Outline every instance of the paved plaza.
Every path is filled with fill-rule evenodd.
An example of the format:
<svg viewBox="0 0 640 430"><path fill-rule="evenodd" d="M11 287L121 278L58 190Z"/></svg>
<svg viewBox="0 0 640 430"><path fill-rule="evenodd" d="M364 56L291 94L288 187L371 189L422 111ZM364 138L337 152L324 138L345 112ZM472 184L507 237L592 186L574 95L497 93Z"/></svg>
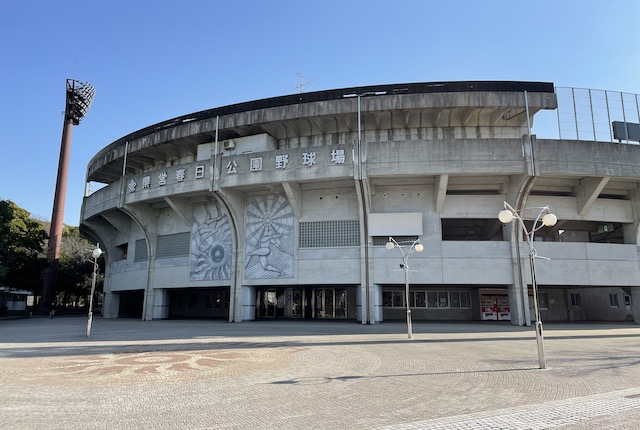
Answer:
<svg viewBox="0 0 640 430"><path fill-rule="evenodd" d="M86 318L60 317L0 321L0 429L396 429L640 429L640 326L633 324L545 324L546 370L539 369L534 328L515 327L505 323L414 323L414 340L407 340L406 325L396 322L364 326L354 322L316 321L262 321L231 324L223 321L143 321L127 319L94 319L91 339L86 339Z"/></svg>

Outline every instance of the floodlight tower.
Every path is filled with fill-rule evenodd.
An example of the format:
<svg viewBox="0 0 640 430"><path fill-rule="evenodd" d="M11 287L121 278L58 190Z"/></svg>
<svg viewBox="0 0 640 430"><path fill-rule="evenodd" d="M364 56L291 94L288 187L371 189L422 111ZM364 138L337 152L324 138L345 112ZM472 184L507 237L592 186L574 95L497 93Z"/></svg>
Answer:
<svg viewBox="0 0 640 430"><path fill-rule="evenodd" d="M72 126L78 125L87 113L95 95L95 88L90 84L71 79L66 79L66 102L60 154L49 237L47 259L48 257L49 265L44 274L41 306L49 310L55 297L60 248L62 235L64 211L72 130Z"/></svg>

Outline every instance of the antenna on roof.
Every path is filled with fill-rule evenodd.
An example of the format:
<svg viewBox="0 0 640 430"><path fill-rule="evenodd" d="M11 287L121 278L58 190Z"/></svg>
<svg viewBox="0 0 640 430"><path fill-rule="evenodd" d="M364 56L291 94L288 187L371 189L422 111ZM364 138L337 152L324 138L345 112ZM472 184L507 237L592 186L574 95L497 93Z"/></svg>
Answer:
<svg viewBox="0 0 640 430"><path fill-rule="evenodd" d="M303 93L305 87L314 81L314 80L307 81L301 73L297 72L296 71L296 76L297 74L299 80L299 84L296 86L292 88L300 93Z"/></svg>

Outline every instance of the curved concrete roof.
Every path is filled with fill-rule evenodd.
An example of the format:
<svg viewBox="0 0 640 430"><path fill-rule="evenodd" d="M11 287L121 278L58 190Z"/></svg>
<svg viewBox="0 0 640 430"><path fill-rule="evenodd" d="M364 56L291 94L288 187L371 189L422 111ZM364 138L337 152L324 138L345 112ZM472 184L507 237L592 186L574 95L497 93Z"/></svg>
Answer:
<svg viewBox="0 0 640 430"><path fill-rule="evenodd" d="M524 112L524 92L531 93L529 97L530 116L541 109L556 109L553 83L508 81L457 81L450 82L412 83L354 87L290 95L240 103L197 112L168 120L131 133L106 146L91 159L87 171L87 181L111 183L121 175L126 150L128 169L163 162L195 153L199 144L213 142L218 117L219 140L229 139L267 132L277 139L291 137L352 131L357 111L356 96L374 95L378 97L361 97L361 110L364 118L373 115L370 122L381 128L425 127L444 126L437 121L446 110L446 126L518 126L527 121ZM389 113L390 119L380 118Z"/></svg>

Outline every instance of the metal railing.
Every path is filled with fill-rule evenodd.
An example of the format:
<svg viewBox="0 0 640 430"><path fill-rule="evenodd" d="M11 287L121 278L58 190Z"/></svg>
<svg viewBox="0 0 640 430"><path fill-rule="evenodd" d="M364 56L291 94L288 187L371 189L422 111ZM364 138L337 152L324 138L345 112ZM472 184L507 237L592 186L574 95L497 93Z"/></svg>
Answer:
<svg viewBox="0 0 640 430"><path fill-rule="evenodd" d="M552 115L550 111L543 111L536 114L533 132L540 138L553 138L571 140L598 141L633 144L639 144L637 133L640 128L640 97L636 94L613 91L566 87L555 87L559 107Z"/></svg>

